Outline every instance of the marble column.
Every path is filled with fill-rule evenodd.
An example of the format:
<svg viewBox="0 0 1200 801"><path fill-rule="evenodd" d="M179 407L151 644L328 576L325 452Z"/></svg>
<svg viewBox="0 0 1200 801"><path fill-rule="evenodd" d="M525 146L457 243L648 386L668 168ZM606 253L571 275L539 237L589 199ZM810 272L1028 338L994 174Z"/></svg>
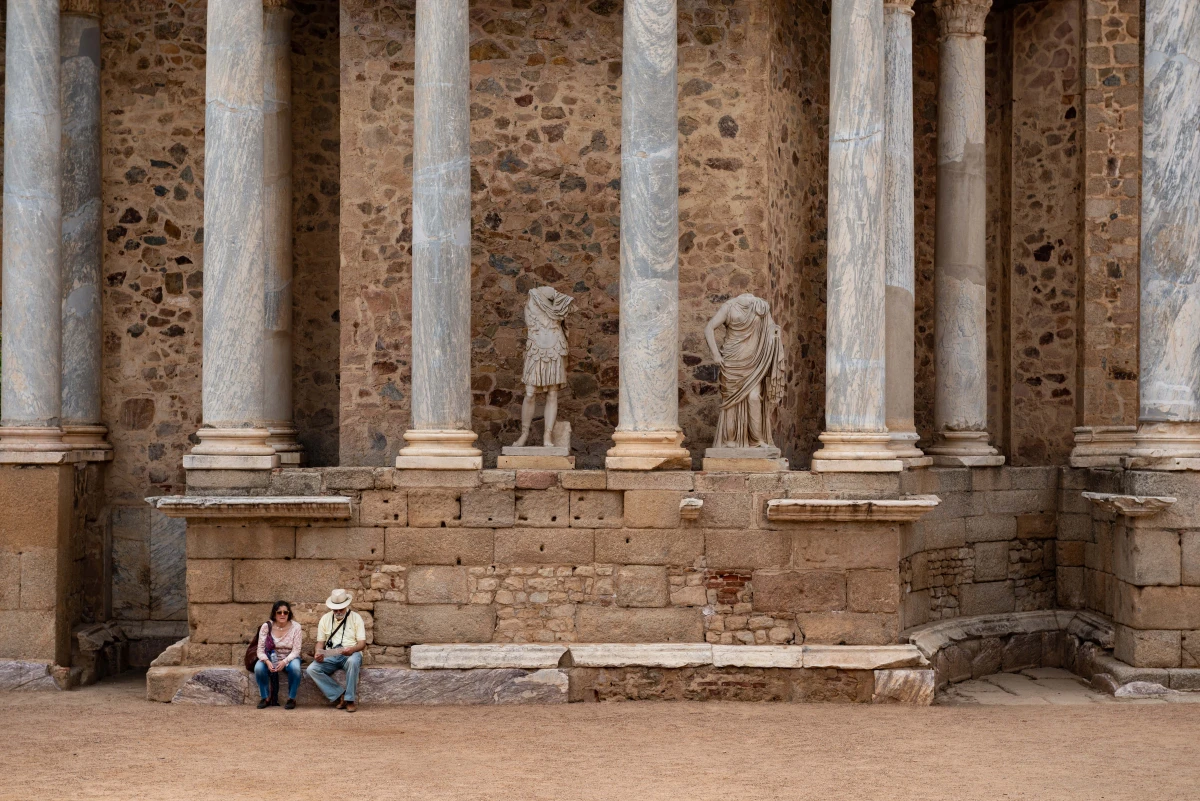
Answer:
<svg viewBox="0 0 1200 801"><path fill-rule="evenodd" d="M303 448L297 441L297 430L293 423L292 300L293 284L291 59L291 24L293 13L287 6L287 0L264 0L264 228L265 257L264 414L269 435L268 442L279 456L282 465L300 465L303 458Z"/></svg>
<svg viewBox="0 0 1200 801"><path fill-rule="evenodd" d="M61 0L60 30L62 157L62 425L65 440L73 449L96 459L111 458L111 446L104 440L107 432L101 418L101 376L102 298L101 291L102 249L100 38L99 0Z"/></svg>
<svg viewBox="0 0 1200 801"><path fill-rule="evenodd" d="M61 425L62 399L62 293L61 246L62 224L60 21L59 0L8 0L6 24L6 83L3 191L3 320L0 449L6 461L62 461L68 447L63 441Z"/></svg>
<svg viewBox="0 0 1200 801"><path fill-rule="evenodd" d="M987 428L986 287L985 37L984 24L992 0L937 0L934 5L940 32L939 60L938 149L935 269L936 338L935 443L925 451L933 456L935 466L998 466L1005 461L990 444Z"/></svg>
<svg viewBox="0 0 1200 801"><path fill-rule="evenodd" d="M1174 470L1200 470L1200 5L1193 0L1145 0L1141 255L1139 427L1128 464L1132 467Z"/></svg>
<svg viewBox="0 0 1200 801"><path fill-rule="evenodd" d="M884 4L885 52L884 150L885 154L885 254L886 424L889 434L889 447L907 468L925 467L933 462L915 445L919 440L914 421L915 323L915 242L913 120L912 0L893 0Z"/></svg>
<svg viewBox="0 0 1200 801"><path fill-rule="evenodd" d="M471 293L470 154L469 93L469 0L422 0L416 4L414 115L412 281L412 355L411 428L403 435L408 444L397 456L397 468L426 469L481 469L482 454L474 445L477 436L471 429L470 361Z"/></svg>
<svg viewBox="0 0 1200 801"><path fill-rule="evenodd" d="M826 384L826 430L819 436L824 447L813 456L813 472L896 472L903 466L890 447L886 424L885 361L885 153L884 149L885 67L883 3L879 0L832 0L828 222Z"/></svg>
<svg viewBox="0 0 1200 801"><path fill-rule="evenodd" d="M205 276L202 385L203 426L198 433L200 442L183 461L187 469L272 469L280 460L267 441L264 413L263 344L265 318L263 191L264 161L264 77L263 40L264 16L262 0L209 0L207 36L204 243Z"/></svg>
<svg viewBox="0 0 1200 801"><path fill-rule="evenodd" d="M678 423L678 375L680 359L678 283L678 163L677 0L625 0L623 26L622 135L620 254L619 422L605 463L609 469L648 469L690 468L690 454L681 445L684 438Z"/></svg>

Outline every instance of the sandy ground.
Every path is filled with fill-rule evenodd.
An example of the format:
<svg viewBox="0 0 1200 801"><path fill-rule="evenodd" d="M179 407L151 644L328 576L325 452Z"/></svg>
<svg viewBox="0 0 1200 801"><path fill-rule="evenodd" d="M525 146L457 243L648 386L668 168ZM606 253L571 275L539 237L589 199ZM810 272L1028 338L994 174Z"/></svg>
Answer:
<svg viewBox="0 0 1200 801"><path fill-rule="evenodd" d="M161 705L143 701L143 680L135 675L72 693L11 693L1 696L0 799L436 799L440 801L491 799L549 800L758 799L915 799L1160 800L1200 798L1200 704L1088 704L1064 706L937 706L925 709L837 705L639 703L493 708L364 708L354 715L322 708L213 708Z"/></svg>

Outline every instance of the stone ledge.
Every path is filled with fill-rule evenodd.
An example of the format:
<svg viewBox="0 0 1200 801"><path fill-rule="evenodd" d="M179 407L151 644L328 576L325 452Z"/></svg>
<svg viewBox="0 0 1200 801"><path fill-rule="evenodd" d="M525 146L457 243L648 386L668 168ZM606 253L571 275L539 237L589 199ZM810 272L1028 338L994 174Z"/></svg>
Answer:
<svg viewBox="0 0 1200 801"><path fill-rule="evenodd" d="M917 647L924 657L931 660L945 647L965 640L1007 636L1014 634L1030 634L1053 631L1064 631L1084 639L1095 642L1103 647L1112 647L1113 628L1111 623L1093 612L1069 610L1046 610L1040 611L1005 613L957 618L922 625L903 632L901 636Z"/></svg>
<svg viewBox="0 0 1200 801"><path fill-rule="evenodd" d="M30 692L35 691L55 691L64 689L55 678L53 665L49 663L17 660L0 660L0 691Z"/></svg>
<svg viewBox="0 0 1200 801"><path fill-rule="evenodd" d="M352 514L351 498L344 496L251 496L237 497L215 496L159 496L145 499L150 505L168 517L193 519L204 518L246 519L251 518L350 519Z"/></svg>
<svg viewBox="0 0 1200 801"><path fill-rule="evenodd" d="M485 669L506 668L537 669L558 667L561 659L567 652L567 647L562 645L524 644L452 644L448 645L413 645L410 651L410 668L421 670L434 669Z"/></svg>
<svg viewBox="0 0 1200 801"><path fill-rule="evenodd" d="M941 502L937 495L919 495L900 499L852 500L802 498L772 499L767 501L767 519L773 522L804 521L861 522L866 521L895 522L914 522L935 508Z"/></svg>
<svg viewBox="0 0 1200 801"><path fill-rule="evenodd" d="M644 644L573 644L569 646L570 658L575 667L649 667L672 668L692 667L713 664L713 651L711 645L699 644L648 643Z"/></svg>
<svg viewBox="0 0 1200 801"><path fill-rule="evenodd" d="M1177 498L1162 496L1142 496L1089 492L1083 492L1081 496L1099 507L1107 511L1133 518L1148 517L1155 515L1177 502Z"/></svg>

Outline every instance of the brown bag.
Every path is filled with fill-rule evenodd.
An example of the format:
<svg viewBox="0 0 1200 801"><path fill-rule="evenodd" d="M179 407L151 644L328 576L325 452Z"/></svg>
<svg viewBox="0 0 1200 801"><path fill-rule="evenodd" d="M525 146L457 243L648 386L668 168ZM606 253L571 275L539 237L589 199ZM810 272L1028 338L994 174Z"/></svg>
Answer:
<svg viewBox="0 0 1200 801"><path fill-rule="evenodd" d="M247 671L254 672L256 664L259 660L257 654L258 643L261 630L261 625L256 630L253 638L247 647L244 656L244 663ZM273 638L270 632L270 622L267 623L268 630L265 651L274 650L274 643Z"/></svg>

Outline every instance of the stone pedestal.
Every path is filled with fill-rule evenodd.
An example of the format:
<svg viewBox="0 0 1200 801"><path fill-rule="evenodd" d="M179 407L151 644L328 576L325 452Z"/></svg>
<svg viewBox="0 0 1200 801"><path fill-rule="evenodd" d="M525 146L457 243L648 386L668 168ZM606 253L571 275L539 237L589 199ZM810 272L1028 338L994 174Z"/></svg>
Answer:
<svg viewBox="0 0 1200 801"><path fill-rule="evenodd" d="M263 334L264 330L264 238L263 215L264 121L263 0L210 0L208 8L206 98L204 278L203 426L197 435L201 441L183 461L188 470L263 470L277 467L280 459L267 441L269 433L264 424Z"/></svg>
<svg viewBox="0 0 1200 801"><path fill-rule="evenodd" d="M781 451L777 446L763 447L731 448L717 447L706 449L703 461L703 470L707 472L747 472L754 473L787 471L789 467L788 459L781 458Z"/></svg>
<svg viewBox="0 0 1200 801"><path fill-rule="evenodd" d="M678 375L680 356L678 309L678 226L677 13L676 0L627 0L624 10L622 101L621 249L619 354L620 358L619 422L605 463L609 469L640 470L690 468L690 454L681 445L683 438L678 422Z"/></svg>
<svg viewBox="0 0 1200 801"><path fill-rule="evenodd" d="M412 311L412 428L403 435L408 444L396 458L397 469L482 469L482 452L473 446L477 438L471 429L470 362L471 289L470 266L470 81L468 0L417 3L414 117Z"/></svg>
<svg viewBox="0 0 1200 801"><path fill-rule="evenodd" d="M1200 133L1195 122L1200 109L1200 11L1190 0L1147 0L1145 4L1145 69L1143 125L1140 327L1140 425L1127 466L1145 469L1200 470L1200 222L1196 211L1200 204L1200 171L1195 167L1200 156Z"/></svg>
<svg viewBox="0 0 1200 801"><path fill-rule="evenodd" d="M903 465L889 447L885 403L885 327L879 324L885 317L884 183L884 57L883 6L879 0L833 0L832 11L829 177L828 289L826 400L826 431L819 437L824 447L813 456L813 472L897 472Z"/></svg>
<svg viewBox="0 0 1200 801"><path fill-rule="evenodd" d="M1005 460L989 443L987 424L986 264L986 121L984 24L992 0L937 0L934 6L941 35L939 53L938 154L935 272L936 320L935 443L925 450L938 466L999 466Z"/></svg>
<svg viewBox="0 0 1200 801"><path fill-rule="evenodd" d="M62 292L61 246L62 224L60 21L59 0L9 0L6 24L6 72L3 191L3 292L2 373L0 377L0 451L11 461L22 461L20 454L30 454L33 461L59 460L63 457L35 454L60 454L68 448L62 441Z"/></svg>
<svg viewBox="0 0 1200 801"><path fill-rule="evenodd" d="M1120 467L1135 445L1136 426L1084 426L1074 428L1074 446L1069 459L1069 466L1079 468L1102 467Z"/></svg>
<svg viewBox="0 0 1200 801"><path fill-rule="evenodd" d="M523 469L570 470L575 468L575 457L570 455L571 445L571 423L560 421L554 425L548 442L542 446L504 446L497 462L497 469Z"/></svg>

